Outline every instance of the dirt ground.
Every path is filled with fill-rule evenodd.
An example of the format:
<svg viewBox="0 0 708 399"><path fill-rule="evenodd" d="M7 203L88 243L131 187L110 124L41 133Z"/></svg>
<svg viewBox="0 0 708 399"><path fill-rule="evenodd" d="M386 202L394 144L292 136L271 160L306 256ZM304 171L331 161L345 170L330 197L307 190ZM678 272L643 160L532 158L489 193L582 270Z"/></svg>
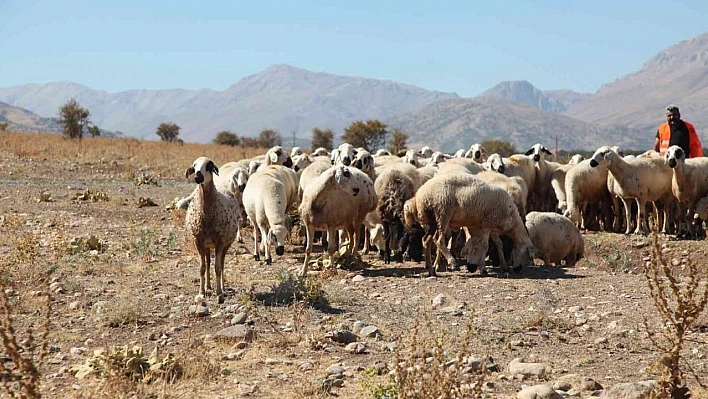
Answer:
<svg viewBox="0 0 708 399"><path fill-rule="evenodd" d="M66 150L66 140L53 142L31 136L41 147L14 136L0 141L0 255L4 281L18 331L41 322L42 285L49 270L52 308L48 340L49 353L41 367L41 392L49 398L172 398L303 397L384 398L380 388L390 381L385 370L395 368L396 351L428 349L430 340L442 336L451 347L463 341L467 325L472 329L466 354L491 357L500 370L487 372L484 397L514 397L523 385L552 384L571 374L592 378L603 387L656 378L651 367L663 354L651 344L643 320L658 331L662 326L642 272L653 248L648 237L585 232L586 258L570 269L537 265L511 275L493 273L487 277L462 271L443 272L436 278L427 278L422 263L382 263L375 254L363 255L358 267L322 271L312 277L301 298L290 299L285 271L301 266L304 248L295 241L269 266L253 260L250 229L245 232L245 243L235 243L226 259L225 274L229 291L224 305L207 297L208 316L198 317L189 310L198 291L198 256L185 244L181 214L165 209L177 197L186 196L193 188L182 176L196 150L210 156L211 145L188 150L176 145L158 157L149 151L132 154L110 140L87 142L78 150ZM183 371L174 382L138 383L120 375L75 377L70 367L85 363L98 348L141 346L146 354L158 346L161 354L171 353ZM663 255L679 269L685 269L688 260L698 263L705 274L707 241L680 241L660 236ZM704 312L683 351L695 375L708 377L708 317ZM220 340L217 333L242 312L255 335L251 342ZM370 337L357 332L360 353L349 353L345 344L332 341L332 331L354 330L357 320L378 328ZM522 378L507 371L513 358L546 364L545 376ZM140 198L148 198L157 205L139 207ZM689 376L689 387L698 387L698 381ZM88 245L91 235L98 239L98 246ZM415 325L429 326L413 335ZM576 397L589 397L592 391L582 391ZM217 164L230 160L223 153ZM454 349L449 349L444 355L451 359Z"/></svg>

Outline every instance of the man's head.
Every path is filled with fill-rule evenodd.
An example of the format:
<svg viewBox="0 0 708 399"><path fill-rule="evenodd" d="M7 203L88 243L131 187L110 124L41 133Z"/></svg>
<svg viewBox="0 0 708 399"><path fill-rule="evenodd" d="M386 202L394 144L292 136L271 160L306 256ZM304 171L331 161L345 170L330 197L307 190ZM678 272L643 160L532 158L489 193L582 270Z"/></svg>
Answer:
<svg viewBox="0 0 708 399"><path fill-rule="evenodd" d="M681 119L680 117L680 113L679 108L675 105L669 105L666 109L666 113L667 121L669 124L673 124L677 122Z"/></svg>

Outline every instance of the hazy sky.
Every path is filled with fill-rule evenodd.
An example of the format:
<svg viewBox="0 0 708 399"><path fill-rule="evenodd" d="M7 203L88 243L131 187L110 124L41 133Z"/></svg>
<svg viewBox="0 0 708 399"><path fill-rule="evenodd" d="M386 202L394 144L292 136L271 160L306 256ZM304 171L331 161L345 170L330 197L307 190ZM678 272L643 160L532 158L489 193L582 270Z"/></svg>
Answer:
<svg viewBox="0 0 708 399"><path fill-rule="evenodd" d="M562 89L591 92L621 76L639 69L648 58L670 45L707 32L708 1L601 0L485 1L391 1L381 0L333 1L282 1L76 0L66 1L0 0L0 87L33 82L70 81L113 92L131 89L204 88L223 90L245 76L256 74L272 64L287 64L318 72L392 80L435 90L454 92L466 97L474 96L504 80L527 80L543 90Z"/></svg>

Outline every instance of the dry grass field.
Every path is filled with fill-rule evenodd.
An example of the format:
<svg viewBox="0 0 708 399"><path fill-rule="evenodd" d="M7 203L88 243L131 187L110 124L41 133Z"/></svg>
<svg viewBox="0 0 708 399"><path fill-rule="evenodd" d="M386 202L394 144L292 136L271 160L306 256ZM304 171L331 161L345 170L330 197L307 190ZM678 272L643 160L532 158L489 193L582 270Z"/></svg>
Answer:
<svg viewBox="0 0 708 399"><path fill-rule="evenodd" d="M677 293L689 286L691 273L706 276L707 241L679 241L660 236L655 246L648 237L586 232L586 257L571 269L537 266L524 269L519 275L491 274L488 278L462 271L443 272L436 278L427 278L421 263L383 264L374 253L300 281L289 273L303 261L303 248L295 233L283 257L276 257L271 266L253 260L250 228L243 243L235 243L226 259L227 302L219 306L214 298L207 298L208 315L200 317L190 310L198 290L198 255L184 243L183 214L165 209L175 198L187 195L194 187L184 180L184 171L198 156L207 155L218 164L256 155L255 151L222 146L95 138L73 141L56 136L1 132L0 139L0 261L4 288L2 334L4 349L0 371L5 388L0 397L11 397L35 372L41 394L48 398L310 398L329 397L354 398L515 397L522 386L546 383L577 397L592 397L618 384L659 378L662 368L656 365L665 355L647 333L673 331L656 309L643 271L656 248L679 276ZM708 315L703 311L685 334L680 365L694 397L707 397L695 376L708 380ZM240 336L223 338L219 331L233 324ZM516 357L542 365L514 368Z"/></svg>

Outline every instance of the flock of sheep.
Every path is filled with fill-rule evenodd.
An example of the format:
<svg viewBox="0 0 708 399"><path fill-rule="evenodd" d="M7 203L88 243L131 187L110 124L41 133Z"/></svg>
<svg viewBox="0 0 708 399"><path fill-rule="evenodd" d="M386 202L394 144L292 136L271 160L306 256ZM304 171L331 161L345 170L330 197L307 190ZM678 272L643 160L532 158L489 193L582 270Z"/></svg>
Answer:
<svg viewBox="0 0 708 399"><path fill-rule="evenodd" d="M702 231L702 219L708 218L708 158L688 159L679 146L671 146L664 157L651 150L638 156L624 156L617 147L602 146L589 160L574 155L567 165L544 159L552 153L538 143L525 153L504 157L488 153L479 143L451 155L435 152L428 147L396 156L381 149L374 154L346 143L329 152L321 147L308 155L296 146L289 153L278 145L256 158L227 163L218 168L209 158L199 157L185 172L199 186L175 206L186 210L186 229L201 258L199 295L211 292L210 269L211 249L215 251L214 264L217 302L222 303L224 257L235 239L241 241L241 228L248 222L253 229L254 259L272 263L272 245L281 257L293 226L286 212L297 206L306 237L305 257L300 274L306 276L314 242L320 239L330 256L345 244L344 257L376 246L383 261L410 259L425 262L429 275L434 276L444 260L449 268L456 269L460 259L471 273L478 269L485 275L487 264L516 272L540 258L546 264L572 266L584 256L584 241L578 229L596 229L637 234L648 232L650 217L664 233L686 234L696 238Z"/></svg>

